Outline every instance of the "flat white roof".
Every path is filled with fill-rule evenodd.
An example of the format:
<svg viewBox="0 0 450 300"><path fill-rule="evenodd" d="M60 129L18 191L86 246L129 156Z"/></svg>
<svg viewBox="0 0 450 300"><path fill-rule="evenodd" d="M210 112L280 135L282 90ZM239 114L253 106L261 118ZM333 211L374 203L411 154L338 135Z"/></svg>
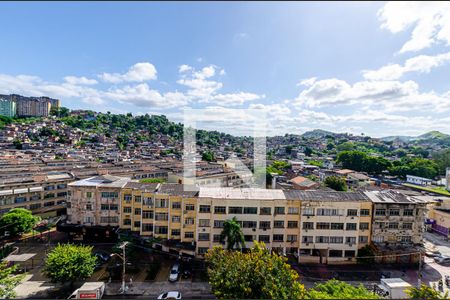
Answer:
<svg viewBox="0 0 450 300"><path fill-rule="evenodd" d="M400 278L384 278L386 279L381 279L381 282L385 284L385 285L393 288L398 287L410 287L411 285L407 282Z"/></svg>
<svg viewBox="0 0 450 300"><path fill-rule="evenodd" d="M23 262L27 261L36 255L36 253L23 253L25 254L10 255L5 258L4 257L4 261L13 262Z"/></svg>

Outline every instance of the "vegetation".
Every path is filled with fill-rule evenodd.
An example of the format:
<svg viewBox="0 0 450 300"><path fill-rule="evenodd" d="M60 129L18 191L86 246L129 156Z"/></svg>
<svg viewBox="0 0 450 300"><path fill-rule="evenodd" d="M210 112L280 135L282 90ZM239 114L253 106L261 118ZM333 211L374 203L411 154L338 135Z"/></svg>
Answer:
<svg viewBox="0 0 450 300"><path fill-rule="evenodd" d="M358 263L367 264L373 264L375 260L374 257L374 253L372 249L369 245L367 245L358 250L358 254L357 259Z"/></svg>
<svg viewBox="0 0 450 300"><path fill-rule="evenodd" d="M428 187L420 186L412 184L405 183L402 185L407 186L416 189L434 193L443 195L448 196L450 196L450 192L445 189L446 188L440 187Z"/></svg>
<svg viewBox="0 0 450 300"><path fill-rule="evenodd" d="M206 257L208 265L208 272L209 282L216 297L220 299L300 299L305 297L305 290L303 285L297 281L298 275L296 271L291 269L290 265L286 263L286 259L265 248L264 243L259 243L255 241L255 246L248 253L244 253L237 251L229 251L217 246L207 252Z"/></svg>
<svg viewBox="0 0 450 300"><path fill-rule="evenodd" d="M337 158L337 162L342 164L342 168L350 169L356 171L363 171L372 174L381 174L383 171L388 169L391 165L389 161L382 157L378 157L370 156L365 152L361 151L353 150L351 151L343 151L338 154Z"/></svg>
<svg viewBox="0 0 450 300"><path fill-rule="evenodd" d="M25 274L21 274L15 275L17 269L17 265L12 266L8 267L6 262L0 262L0 299L8 299L15 298L16 294L14 289L21 281L25 276Z"/></svg>
<svg viewBox="0 0 450 300"><path fill-rule="evenodd" d="M238 249L245 247L245 243L243 234L239 224L235 216L231 220L227 220L224 222L224 226L222 231L220 237L221 242L226 242L228 251L229 250Z"/></svg>
<svg viewBox="0 0 450 300"><path fill-rule="evenodd" d="M450 149L447 149L442 151L434 153L432 157L433 157L433 161L434 161L437 167L439 175L445 175L447 166L448 167L450 167Z"/></svg>
<svg viewBox="0 0 450 300"><path fill-rule="evenodd" d="M92 253L93 246L76 245L70 244L59 244L48 254L43 273L54 282L58 282L62 283L69 282L72 284L77 281L86 279L93 275L97 258Z"/></svg>
<svg viewBox="0 0 450 300"><path fill-rule="evenodd" d="M344 282L333 279L323 283L316 284L314 288L308 290L306 298L309 299L381 299L381 297L374 293L368 290L361 284L357 287L351 285Z"/></svg>
<svg viewBox="0 0 450 300"><path fill-rule="evenodd" d="M163 178L147 178L139 180L140 183L164 183L167 181Z"/></svg>
<svg viewBox="0 0 450 300"><path fill-rule="evenodd" d="M347 185L345 179L337 176L328 176L330 177L325 178L324 182L326 186L337 191L347 191Z"/></svg>
<svg viewBox="0 0 450 300"><path fill-rule="evenodd" d="M215 157L213 152L208 150L209 151L204 151L202 154L202 160L206 161L211 162L215 160Z"/></svg>
<svg viewBox="0 0 450 300"><path fill-rule="evenodd" d="M424 284L421 284L420 288L414 287L409 288L405 291L408 296L412 299L447 299L449 298L448 291L443 295L438 291Z"/></svg>
<svg viewBox="0 0 450 300"><path fill-rule="evenodd" d="M32 215L31 211L21 208L14 208L0 217L0 227L4 231L9 231L11 235L15 236L20 235L24 233L30 232L33 228L40 220L40 218Z"/></svg>

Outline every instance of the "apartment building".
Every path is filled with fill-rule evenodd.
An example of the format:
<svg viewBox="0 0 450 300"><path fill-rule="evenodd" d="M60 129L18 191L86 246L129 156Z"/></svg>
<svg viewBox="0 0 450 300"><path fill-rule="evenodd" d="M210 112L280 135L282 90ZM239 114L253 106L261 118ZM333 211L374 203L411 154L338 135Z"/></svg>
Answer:
<svg viewBox="0 0 450 300"><path fill-rule="evenodd" d="M70 189L70 195L68 199L67 211L68 217L67 224L82 225L86 227L105 226L118 228L120 224L120 196L122 189L131 179L126 177L120 177L109 175L101 175L73 182L68 185Z"/></svg>
<svg viewBox="0 0 450 300"><path fill-rule="evenodd" d="M371 227L372 203L363 193L351 192L307 191L292 191L284 191L288 199L297 199L301 202L300 211L301 219L299 262L330 263L354 262L359 249L369 244L370 239Z"/></svg>
<svg viewBox="0 0 450 300"><path fill-rule="evenodd" d="M380 247L384 246L404 246L408 247L422 242L423 234L426 228L424 224L427 210L427 202L413 196L406 195L398 191L387 190L375 191L365 192L365 195L373 202L373 213L372 242Z"/></svg>
<svg viewBox="0 0 450 300"><path fill-rule="evenodd" d="M13 117L17 116L16 115L16 102L12 100L10 96L6 95L0 95L0 116Z"/></svg>
<svg viewBox="0 0 450 300"><path fill-rule="evenodd" d="M30 210L35 214L43 216L54 216L60 213L64 212L68 193L68 184L74 180L72 173L62 172L50 172L48 173L25 176L13 176L0 179L0 214L3 214L14 208L25 208Z"/></svg>
<svg viewBox="0 0 450 300"><path fill-rule="evenodd" d="M22 117L28 117L32 116L37 117L45 117L49 116L51 107L55 107L59 108L60 104L60 100L47 97L28 97L12 94L14 95L10 95L10 99L16 103L17 103L17 116Z"/></svg>

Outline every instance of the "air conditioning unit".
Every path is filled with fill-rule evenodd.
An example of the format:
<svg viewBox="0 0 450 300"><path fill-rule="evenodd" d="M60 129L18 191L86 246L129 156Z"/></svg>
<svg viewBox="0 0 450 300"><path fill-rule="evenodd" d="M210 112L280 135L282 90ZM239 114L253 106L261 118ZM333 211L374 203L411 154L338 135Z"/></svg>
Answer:
<svg viewBox="0 0 450 300"><path fill-rule="evenodd" d="M311 216L307 216L307 219L311 218L309 217Z"/></svg>

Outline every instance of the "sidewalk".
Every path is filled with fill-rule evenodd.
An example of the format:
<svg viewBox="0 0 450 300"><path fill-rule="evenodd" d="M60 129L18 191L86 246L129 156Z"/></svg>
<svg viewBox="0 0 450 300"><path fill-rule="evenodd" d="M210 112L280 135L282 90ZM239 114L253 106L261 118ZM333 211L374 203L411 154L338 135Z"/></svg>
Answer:
<svg viewBox="0 0 450 300"><path fill-rule="evenodd" d="M184 294L189 293L189 294L193 293L207 295L211 295L211 290L209 284L206 282L181 282L171 283L167 281L165 282L133 282L132 287L129 287L126 294L131 295L140 295L151 296L156 297L162 293L170 291L178 291ZM121 283L117 282L112 283L108 283L106 287L105 294L108 295L120 295ZM127 287L130 284L127 282Z"/></svg>

